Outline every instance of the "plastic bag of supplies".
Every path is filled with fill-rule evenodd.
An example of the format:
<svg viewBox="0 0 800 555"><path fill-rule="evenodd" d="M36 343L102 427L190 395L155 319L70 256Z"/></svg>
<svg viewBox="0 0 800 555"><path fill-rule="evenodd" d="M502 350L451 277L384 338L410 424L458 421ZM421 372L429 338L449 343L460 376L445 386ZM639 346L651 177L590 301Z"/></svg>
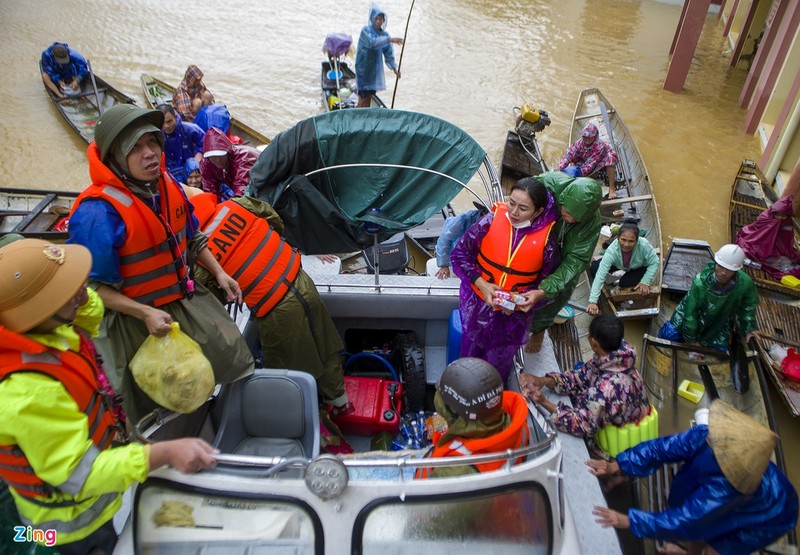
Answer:
<svg viewBox="0 0 800 555"><path fill-rule="evenodd" d="M164 337L148 336L136 353L129 365L135 382L152 400L164 407L179 413L189 413L194 411L206 401L215 387L215 380L211 364L204 355L198 343L181 331L178 322L173 322L169 333Z"/></svg>

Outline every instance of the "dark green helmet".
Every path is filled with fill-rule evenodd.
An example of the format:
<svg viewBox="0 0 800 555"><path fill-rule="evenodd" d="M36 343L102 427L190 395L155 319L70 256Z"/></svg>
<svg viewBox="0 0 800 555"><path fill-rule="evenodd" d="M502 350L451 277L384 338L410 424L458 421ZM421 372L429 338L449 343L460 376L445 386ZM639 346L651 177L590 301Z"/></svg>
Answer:
<svg viewBox="0 0 800 555"><path fill-rule="evenodd" d="M490 363L478 358L465 357L454 361L444 371L437 385L438 391L448 409L469 421L494 419L502 410L502 393L504 388L502 380L498 372Z"/></svg>
<svg viewBox="0 0 800 555"><path fill-rule="evenodd" d="M161 111L141 108L131 104L119 104L110 108L102 114L95 127L94 134L95 141L100 151L100 158L104 163L111 146L122 131L131 124L140 120L144 120L160 130L163 124L164 115Z"/></svg>

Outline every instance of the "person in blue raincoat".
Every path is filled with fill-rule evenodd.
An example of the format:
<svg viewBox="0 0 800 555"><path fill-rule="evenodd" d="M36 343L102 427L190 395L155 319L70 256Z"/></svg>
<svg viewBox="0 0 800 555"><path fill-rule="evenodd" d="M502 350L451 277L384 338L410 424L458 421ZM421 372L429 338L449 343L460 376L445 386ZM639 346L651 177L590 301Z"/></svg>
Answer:
<svg viewBox="0 0 800 555"><path fill-rule="evenodd" d="M65 43L55 42L49 47L43 51L40 64L44 83L58 98L62 98L80 93L82 83L89 73L87 60L77 51L71 48Z"/></svg>
<svg viewBox="0 0 800 555"><path fill-rule="evenodd" d="M395 74L398 79L401 75L397 63L395 62L392 44L403 45L403 39L391 37L385 30L387 21L386 14L377 5L373 3L370 10L369 23L362 28L358 43L355 68L356 72L358 100L357 107L370 108L372 97L377 91L385 90L385 84L384 71L382 65L384 58L386 64Z"/></svg>
<svg viewBox="0 0 800 555"><path fill-rule="evenodd" d="M160 105L159 109L164 115L164 122L162 126L162 130L165 139L163 151L165 156L167 169L177 181L187 184L187 175L185 165L190 158L196 160L198 164L202 159L205 131L195 123L183 122L179 114L169 105Z"/></svg>
<svg viewBox="0 0 800 555"><path fill-rule="evenodd" d="M749 554L771 544L796 526L798 515L798 496L792 484L770 459L777 439L772 432L724 401L717 399L711 405L707 425L701 424L681 433L644 442L619 454L616 461L589 460L590 472L598 476L611 476L621 473L638 477L650 475L667 463L684 462L673 480L666 509L655 513L633 508L625 515L604 507L596 507L593 511L599 524L619 528L629 528L636 537L672 542L691 542L686 549L686 553L725 554ZM678 553L682 547L667 542L662 552Z"/></svg>

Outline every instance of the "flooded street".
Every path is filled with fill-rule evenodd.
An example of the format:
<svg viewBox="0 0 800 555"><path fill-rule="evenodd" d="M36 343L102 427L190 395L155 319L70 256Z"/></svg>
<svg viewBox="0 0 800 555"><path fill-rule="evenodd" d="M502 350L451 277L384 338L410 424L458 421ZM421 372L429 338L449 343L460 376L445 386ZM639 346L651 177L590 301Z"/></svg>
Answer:
<svg viewBox="0 0 800 555"><path fill-rule="evenodd" d="M394 108L432 113L465 129L499 163L507 129L513 125L512 108L526 103L549 112L552 123L538 138L547 164L554 166L567 146L569 127L580 90L597 86L614 105L638 142L656 192L665 250L673 237L706 239L715 249L728 241L728 204L731 185L742 158L758 159L758 139L741 131L745 112L736 102L746 77L745 69L729 69L728 45L715 14L709 15L682 95L661 90L669 60L668 54L680 13L681 3L637 0L419 0L410 15ZM204 83L235 117L271 137L307 117L323 111L319 82L322 40L331 32L352 34L355 42L369 14L369 0L328 3L309 0L286 2L187 0L178 3L155 0L0 0L0 45L6 74L0 94L0 187L82 190L89 183L84 144L61 118L45 93L37 66L42 51L56 39L85 54L97 74L143 105L139 77L145 72L177 86L188 64L197 64L205 74ZM378 2L388 15L388 32L402 38L412 0ZM798 424L789 418L781 423L786 453L797 453ZM396 79L387 71L387 89L380 96L391 105ZM465 195L456 202L458 208L472 207ZM781 401L774 399L775 407L785 415Z"/></svg>

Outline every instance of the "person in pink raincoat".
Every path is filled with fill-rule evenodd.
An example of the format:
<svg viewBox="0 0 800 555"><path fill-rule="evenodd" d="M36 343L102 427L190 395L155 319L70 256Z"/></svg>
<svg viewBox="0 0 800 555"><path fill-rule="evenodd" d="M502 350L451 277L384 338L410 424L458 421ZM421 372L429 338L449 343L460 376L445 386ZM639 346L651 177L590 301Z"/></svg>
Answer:
<svg viewBox="0 0 800 555"><path fill-rule="evenodd" d="M226 135L219 129L212 127L206 133L203 144L203 159L200 164L200 170L203 191L215 194L220 202L231 197L243 195L249 180L249 173L259 156L259 152L254 148L244 145L234 145Z"/></svg>
<svg viewBox="0 0 800 555"><path fill-rule="evenodd" d="M793 213L792 196L784 196L760 214L755 221L745 226L737 233L736 242L742 249L750 260L762 263L762 269L778 279L788 274L800 278L800 255L795 244L795 235L792 217Z"/></svg>

